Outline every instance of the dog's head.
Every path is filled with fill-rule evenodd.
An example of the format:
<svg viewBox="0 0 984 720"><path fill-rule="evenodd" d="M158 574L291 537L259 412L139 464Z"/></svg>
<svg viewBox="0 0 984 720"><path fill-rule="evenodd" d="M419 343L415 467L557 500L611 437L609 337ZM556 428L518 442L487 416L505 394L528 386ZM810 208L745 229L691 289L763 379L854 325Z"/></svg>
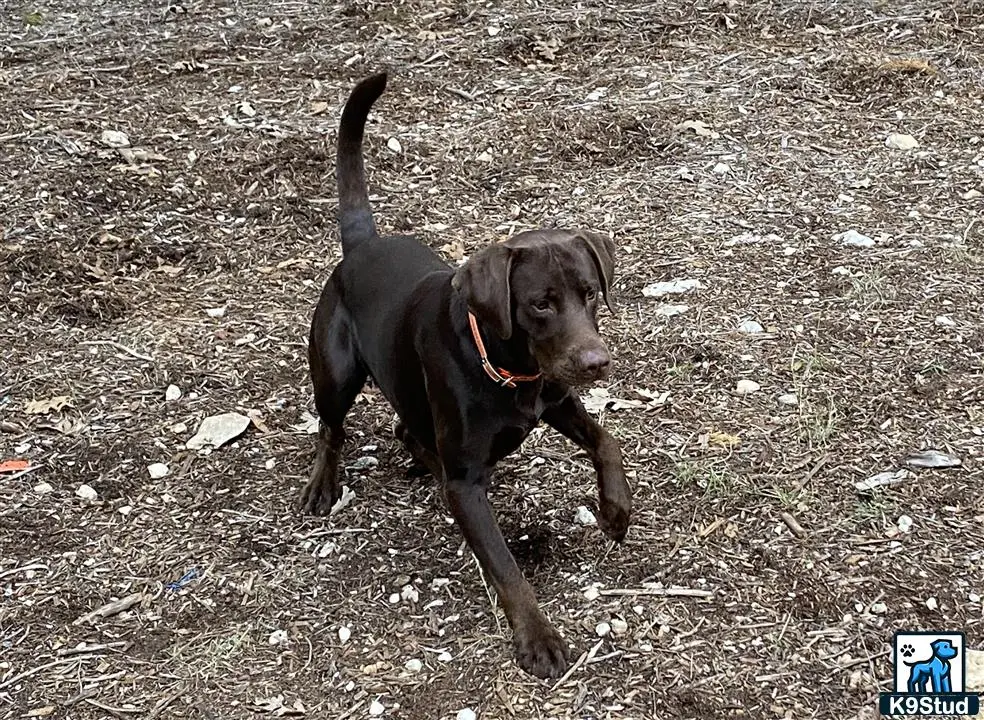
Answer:
<svg viewBox="0 0 984 720"><path fill-rule="evenodd" d="M938 639L931 643L934 656L935 656L942 660L948 660L956 657L958 650L952 644L950 640L944 639Z"/></svg>
<svg viewBox="0 0 984 720"><path fill-rule="evenodd" d="M536 360L545 378L571 385L586 384L607 376L611 355L598 333L597 310L601 298L612 309L610 289L614 271L614 244L607 236L587 231L538 230L519 233L508 240L485 248L474 255L457 270L452 282L478 318L504 340L520 336L527 338L530 353Z"/></svg>

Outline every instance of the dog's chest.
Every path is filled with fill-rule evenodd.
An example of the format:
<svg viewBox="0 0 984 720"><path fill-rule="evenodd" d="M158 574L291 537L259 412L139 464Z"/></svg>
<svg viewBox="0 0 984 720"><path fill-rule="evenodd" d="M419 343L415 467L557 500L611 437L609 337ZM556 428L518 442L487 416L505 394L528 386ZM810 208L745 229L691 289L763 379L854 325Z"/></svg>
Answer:
<svg viewBox="0 0 984 720"><path fill-rule="evenodd" d="M491 442L489 446L489 464L495 464L508 455L517 450L538 422L541 410L538 398L529 402L518 402L500 410L499 414L493 415L498 420L491 428Z"/></svg>
<svg viewBox="0 0 984 720"><path fill-rule="evenodd" d="M519 448L535 424L524 425L507 425L500 428L493 436L489 452L489 464L495 464Z"/></svg>

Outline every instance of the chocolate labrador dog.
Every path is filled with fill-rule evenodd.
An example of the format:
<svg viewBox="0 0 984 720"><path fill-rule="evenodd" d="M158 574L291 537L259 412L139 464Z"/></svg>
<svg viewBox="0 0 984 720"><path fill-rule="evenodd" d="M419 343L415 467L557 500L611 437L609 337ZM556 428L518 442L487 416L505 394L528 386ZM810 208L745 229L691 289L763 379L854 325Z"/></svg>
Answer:
<svg viewBox="0 0 984 720"><path fill-rule="evenodd" d="M505 543L487 498L492 469L502 458L516 450L541 418L590 454L598 477L600 528L619 543L627 532L632 500L617 442L587 414L573 388L606 377L611 357L598 332L596 314L600 298L610 303L614 245L606 236L586 231L543 230L523 232L479 251L457 270L448 266L438 255L411 237L379 237L370 209L362 153L364 126L371 107L386 88L385 72L367 78L355 86L342 112L337 149L338 216L343 258L328 279L314 314L310 333L309 359L320 428L315 466L300 500L305 512L326 515L339 497L339 456L345 435L342 422L369 376L400 417L395 431L417 461L441 481L447 503L466 540L496 590L513 631L517 660L522 669L539 677L558 677L565 672L569 657L567 645L541 611L535 595Z"/></svg>

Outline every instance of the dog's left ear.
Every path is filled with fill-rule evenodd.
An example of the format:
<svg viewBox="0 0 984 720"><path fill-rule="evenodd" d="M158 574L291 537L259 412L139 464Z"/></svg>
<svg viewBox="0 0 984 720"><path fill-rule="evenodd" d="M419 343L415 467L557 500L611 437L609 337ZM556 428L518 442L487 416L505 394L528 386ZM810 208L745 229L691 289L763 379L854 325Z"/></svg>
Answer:
<svg viewBox="0 0 984 720"><path fill-rule="evenodd" d="M583 230L577 233L576 237L585 243L591 255L597 270L601 284L605 302L610 311L614 312L614 304L610 291L615 265L614 260L615 244L606 234Z"/></svg>
<svg viewBox="0 0 984 720"><path fill-rule="evenodd" d="M452 279L452 286L463 295L470 309L484 322L491 326L498 336L506 341L512 334L510 275L513 254L511 249L503 243L496 243L483 249L472 256L456 271Z"/></svg>

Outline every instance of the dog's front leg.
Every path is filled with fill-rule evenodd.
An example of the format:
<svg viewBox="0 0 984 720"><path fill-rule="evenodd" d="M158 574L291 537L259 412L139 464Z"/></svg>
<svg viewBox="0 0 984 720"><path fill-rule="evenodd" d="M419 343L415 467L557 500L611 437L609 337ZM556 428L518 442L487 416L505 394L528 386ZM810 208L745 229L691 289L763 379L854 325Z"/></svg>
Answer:
<svg viewBox="0 0 984 720"><path fill-rule="evenodd" d="M631 492L625 477L621 451L615 439L588 414L580 400L573 392L568 392L560 402L549 406L542 415L542 419L587 452L592 460L597 475L599 494L599 524L602 530L615 541L621 542L626 534L632 507Z"/></svg>
<svg viewBox="0 0 984 720"><path fill-rule="evenodd" d="M568 652L566 643L542 613L532 588L521 572L505 542L494 516L487 496L488 472L484 467L450 472L445 467L445 494L452 514L485 573L495 588L513 632L517 661L525 671L542 678L560 677L567 668Z"/></svg>

